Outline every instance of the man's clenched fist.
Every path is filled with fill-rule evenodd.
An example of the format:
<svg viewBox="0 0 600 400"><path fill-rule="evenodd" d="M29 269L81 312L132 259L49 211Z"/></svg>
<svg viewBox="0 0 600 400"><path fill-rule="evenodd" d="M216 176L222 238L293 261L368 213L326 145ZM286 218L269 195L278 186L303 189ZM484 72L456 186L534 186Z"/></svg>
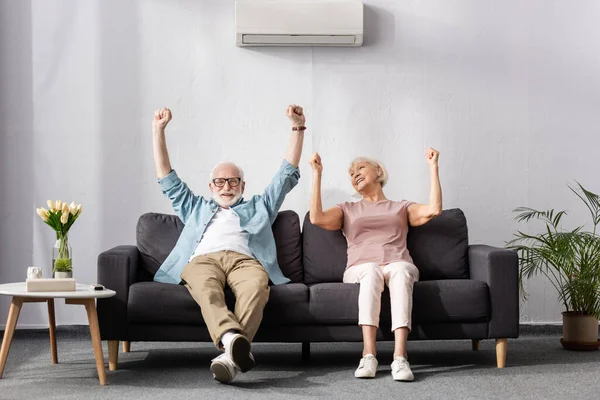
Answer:
<svg viewBox="0 0 600 400"><path fill-rule="evenodd" d="M166 108L162 108L160 109L155 111L154 113L153 124L153 128L164 129L172 118L172 115L170 109Z"/></svg>
<svg viewBox="0 0 600 400"><path fill-rule="evenodd" d="M305 116L302 107L295 105L291 105L287 107L286 114L290 120L291 120L294 127L298 127L305 126Z"/></svg>

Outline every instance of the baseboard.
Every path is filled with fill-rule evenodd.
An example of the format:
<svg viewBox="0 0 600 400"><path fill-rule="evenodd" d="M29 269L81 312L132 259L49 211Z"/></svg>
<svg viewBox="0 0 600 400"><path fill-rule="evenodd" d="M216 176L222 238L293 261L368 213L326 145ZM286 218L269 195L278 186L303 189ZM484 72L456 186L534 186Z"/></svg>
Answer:
<svg viewBox="0 0 600 400"><path fill-rule="evenodd" d="M44 329L48 329L48 324L18 324L16 330L29 330ZM0 330L4 330L6 326L6 324L0 324Z"/></svg>
<svg viewBox="0 0 600 400"><path fill-rule="evenodd" d="M19 324L16 329L17 332L24 332L28 333L41 332L47 332L49 328L48 325L30 324ZM57 325L57 331L66 332L85 332L89 335L89 325ZM6 324L0 324L0 332L4 332Z"/></svg>

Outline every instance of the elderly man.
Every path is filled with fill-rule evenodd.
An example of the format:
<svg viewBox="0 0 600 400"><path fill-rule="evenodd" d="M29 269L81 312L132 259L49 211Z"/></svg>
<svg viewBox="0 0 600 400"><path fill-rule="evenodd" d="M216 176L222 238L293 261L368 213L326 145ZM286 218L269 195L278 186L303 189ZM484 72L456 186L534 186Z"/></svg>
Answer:
<svg viewBox="0 0 600 400"><path fill-rule="evenodd" d="M222 383L231 383L238 370L246 372L255 366L255 362L251 352L251 342L258 329L269 294L269 279L276 285L290 282L282 273L277 263L275 242L271 227L287 194L298 182L300 175L298 166L301 155L305 126L305 117L301 107L294 105L287 107L287 115L292 123L292 132L287 154L274 178L261 195L256 195L247 200L242 198L245 186L244 173L237 165L227 162L216 165L212 170L209 183L212 200L194 194L171 167L165 139L165 129L171 118L171 110L164 108L156 111L153 120L153 136L154 158L160 185L164 194L171 200L174 211L185 225L175 247L161 266L153 280L160 282L178 284L183 283L199 305L210 335L216 346L224 351L221 355L212 360L210 368L216 380ZM236 296L235 310L231 313L225 302L224 289L228 285Z"/></svg>

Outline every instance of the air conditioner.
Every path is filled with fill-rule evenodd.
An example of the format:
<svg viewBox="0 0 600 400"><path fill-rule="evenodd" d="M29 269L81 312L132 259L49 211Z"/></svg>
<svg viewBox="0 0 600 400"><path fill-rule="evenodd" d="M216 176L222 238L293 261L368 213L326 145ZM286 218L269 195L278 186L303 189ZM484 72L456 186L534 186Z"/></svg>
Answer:
<svg viewBox="0 0 600 400"><path fill-rule="evenodd" d="M248 46L361 46L363 42L363 6L362 1L356 0L237 0L235 6L236 44L241 47Z"/></svg>

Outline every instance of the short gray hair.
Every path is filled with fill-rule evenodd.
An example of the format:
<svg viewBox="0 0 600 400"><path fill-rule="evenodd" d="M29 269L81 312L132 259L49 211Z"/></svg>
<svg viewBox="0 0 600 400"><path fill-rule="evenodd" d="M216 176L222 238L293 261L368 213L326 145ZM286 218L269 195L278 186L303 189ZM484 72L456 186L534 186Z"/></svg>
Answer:
<svg viewBox="0 0 600 400"><path fill-rule="evenodd" d="M382 174L378 177L377 181L380 182L382 187L384 187L388 180L388 174L387 170L383 164L379 161L371 158L360 156L362 157L356 157L351 163L349 167L348 172L350 173L354 167L358 164L362 162L366 162L373 166L382 170Z"/></svg>
<svg viewBox="0 0 600 400"><path fill-rule="evenodd" d="M211 171L210 174L210 178L209 182L212 182L214 178L214 173L217 168L221 166L227 165L235 167L238 170L238 174L242 182L244 181L244 174L243 170L239 166L232 162L226 162L228 161L224 162L221 162L215 165Z"/></svg>

